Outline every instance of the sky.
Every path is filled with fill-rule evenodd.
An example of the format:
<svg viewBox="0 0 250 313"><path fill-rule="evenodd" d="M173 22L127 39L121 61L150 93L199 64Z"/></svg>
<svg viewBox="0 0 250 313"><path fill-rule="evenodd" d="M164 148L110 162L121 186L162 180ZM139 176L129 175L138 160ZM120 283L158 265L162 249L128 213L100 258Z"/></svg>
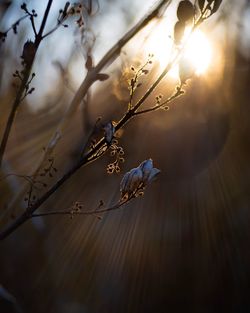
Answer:
<svg viewBox="0 0 250 313"><path fill-rule="evenodd" d="M44 97L48 98L53 92L60 74L57 68L53 65L56 60L62 64L66 64L70 61L69 71L74 90L80 85L86 73L85 65L85 54L81 45L80 32L76 28L75 17L70 19L68 23L69 27L65 28L61 27L44 41L40 47L34 67L34 71L39 73L33 82L36 92L28 98L28 102L32 103L30 107L35 111L43 107L45 101ZM149 10L156 2L152 0L144 0L143 3L139 0L118 1L110 0L101 0L99 3L99 9L97 13L90 17L84 14L85 22L85 29L90 29L96 39L93 51L94 62L98 62L105 53ZM138 56L138 52L145 50L145 56L149 53L155 53L157 58L161 50L167 50L171 43L172 28L176 18L175 12L178 1L172 1L173 3L167 11L159 25L152 23L123 49L134 59ZM240 12L245 0L241 0L236 2L229 0L224 0L224 8L227 4L231 4L231 9L225 9L232 22L226 26L231 27L233 31L229 32L231 37L235 32L235 28L240 22L241 28L241 33L239 45L247 56L250 45L250 25L249 23L250 9L246 10L243 15ZM33 39L33 35L27 21L26 21L19 27L26 27L26 32L21 41L21 45L17 46L14 35L10 34L8 39L5 44L11 46L13 55L17 60L21 53L21 47L27 39ZM9 25L20 17L22 13L19 8L22 1L16 0L0 24ZM48 30L55 25L58 12L60 8L63 8L65 1L54 0L47 25ZM36 21L39 26L41 18L46 6L46 1L27 1L28 7L35 8L38 14ZM213 28L208 31L213 33L213 38L216 42L215 34L219 40L225 38L225 29L222 28L216 33ZM12 71L15 71L16 64L12 62L9 66L5 68L5 76L11 78ZM143 39L150 35L151 44L147 46L143 45ZM157 27L166 27L166 31L165 38L162 38L163 31L157 33ZM10 79L6 79L4 84L8 85ZM122 59L115 64L121 66Z"/></svg>

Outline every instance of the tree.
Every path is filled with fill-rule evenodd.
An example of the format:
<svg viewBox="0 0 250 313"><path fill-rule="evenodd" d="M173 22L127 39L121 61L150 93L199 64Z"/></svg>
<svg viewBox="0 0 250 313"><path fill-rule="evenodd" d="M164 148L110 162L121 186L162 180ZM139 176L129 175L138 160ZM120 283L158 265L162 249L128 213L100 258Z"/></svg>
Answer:
<svg viewBox="0 0 250 313"><path fill-rule="evenodd" d="M185 93L167 104L168 110L160 109L135 116L117 132L108 150L101 157L78 170L53 193L34 214L43 216L32 218L1 241L0 260L0 312L22 311L27 312L80 312L160 312L249 311L248 283L249 279L249 178L249 53L248 26L249 2L228 0L223 2L216 14L206 20L188 41L187 46L198 61L200 54L205 60L209 47L203 37L210 42L211 56L209 67L201 76L193 76L182 89ZM146 7L150 1L111 1L92 2L92 16L84 11L84 27L74 26L80 15L70 16L58 29L44 39L39 46L31 72L36 74L29 86L36 89L23 100L17 111L6 146L0 173L0 231L9 225L26 210L30 186L37 200L78 162L86 145L88 152L102 137L109 141L117 122L127 112L131 88L131 80L147 61L149 53L155 53L139 81L131 102L136 104L160 75L170 58L169 50L164 50L165 45L177 47L182 23L176 25L179 0L163 8L153 20L132 38L100 72L102 78L92 85L76 110L67 121L61 137L48 157L44 157L43 146L45 151L91 64L96 66L109 49L152 8ZM19 83L19 77L11 77L11 73L22 70L20 56L27 41L35 41L29 15L17 25L17 36L10 30L5 41L1 44L0 89L0 143ZM141 110L153 108L175 93L180 85L179 72L170 71L142 105ZM1 31L5 30L22 15L19 5L12 4L3 15L3 0L0 5ZM28 2L27 7L31 14L39 14L34 19L38 31L48 1ZM60 1L53 1L45 28L46 33L56 27L58 10L65 5ZM118 207L120 196L125 201L130 191L143 186L145 180L149 183L126 206ZM188 58L180 58L184 71L193 72ZM155 182L150 185L148 178L156 173L161 170ZM39 175L34 179L33 173L44 158ZM99 210L116 209L109 213L92 211L93 207ZM196 49L197 38L203 49Z"/></svg>
<svg viewBox="0 0 250 313"><path fill-rule="evenodd" d="M146 160L137 167L126 174L121 181L121 197L115 205L105 208L102 200L95 210L82 211L82 205L77 202L67 211L55 211L36 214L37 209L81 168L93 162L109 151L116 160L108 165L107 171L111 173L120 171L120 163L124 161L122 147L118 146L117 133L129 122L137 116L161 109L168 110L168 104L184 93L183 87L194 74L194 69L185 58L184 52L191 33L218 10L222 1L199 1L195 5L189 1L180 1L177 10L177 21L174 27L174 47L168 63L160 74L138 100L134 101L135 92L142 84L142 77L148 75L153 61L153 55L149 54L148 59L138 67L131 66L131 77L129 81L129 91L130 95L127 108L117 122L113 119L102 124L99 117L86 138L82 149L69 169L57 180L49 185L43 178L47 176L52 178L57 171L55 164L57 157L52 156L58 141L63 138L64 130L83 99L85 107L89 90L92 84L97 81L105 81L111 77L102 71L107 64L114 61L125 44L151 21L158 16L160 11L167 9L171 1L160 1L129 31L104 55L96 66L93 62L92 52L94 39L92 45L88 42L85 48L87 74L74 96L68 109L62 117L55 131L44 150L44 154L42 160L31 175L17 175L27 181L29 187L26 198L26 209L1 232L0 238L3 239L26 221L37 216L61 214L78 215L94 215L100 217L100 213L119 208L137 196L142 195L146 186L160 171L153 167L151 159ZM34 9L30 10L25 3L20 6L25 14L6 31L1 33L3 43L11 29L17 34L17 28L22 20L29 18L33 32L34 40L28 40L24 43L22 55L22 71L16 70L13 75L20 83L18 87L11 111L7 120L1 143L0 160L1 166L9 136L15 120L16 113L23 100L33 92L32 81L36 75L31 71L41 42L51 35L60 27L69 27L66 23L67 19L72 16L77 16L77 23L81 30L82 38L86 39L85 21L84 14L91 15L93 11L93 3L71 5L68 1L59 12L56 25L49 30L45 29L47 20L53 1L49 0L43 16L39 31L36 24L37 13ZM151 106L145 108L145 102L172 68L179 61L179 70L180 84L176 86L172 95L163 98L160 94L156 96L156 103ZM192 27L186 39L184 33L187 26ZM45 188L41 195L37 196L37 190ZM12 174L7 174L4 179Z"/></svg>

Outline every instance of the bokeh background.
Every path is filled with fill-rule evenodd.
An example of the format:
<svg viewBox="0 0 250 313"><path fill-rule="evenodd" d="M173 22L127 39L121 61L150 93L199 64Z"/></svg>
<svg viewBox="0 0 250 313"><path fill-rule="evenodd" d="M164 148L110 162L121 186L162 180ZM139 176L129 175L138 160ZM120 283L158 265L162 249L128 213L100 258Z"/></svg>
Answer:
<svg viewBox="0 0 250 313"><path fill-rule="evenodd" d="M58 216L35 219L28 222L0 244L0 312L96 313L139 312L147 313L176 312L250 312L250 165L250 120L249 97L250 75L250 1L224 0L220 11L202 27L213 47L212 61L206 73L187 83L185 95L170 105L170 110L157 112L134 119L122 132L119 143L125 150L125 161L120 174L108 175L105 170L112 158L108 155L80 170L42 206L41 212L67 209L76 201L83 201L84 209L95 208L102 199L108 206L119 199L119 183L124 173L144 160L151 157L155 166L161 170L161 175L147 190L144 197L135 200L121 210L106 214L101 221L93 217L76 217ZM95 62L129 29L141 18L155 2L150 0L140 1L101 0L93 3L93 14L85 17L84 34L77 28L72 17L68 28L61 28L42 43L34 65L36 76L32 84L36 89L32 95L26 98L18 110L0 176L0 207L1 219L22 189L25 182L15 175L3 179L7 174L30 175L43 155L43 149L62 117L74 94L86 73L85 65L86 49L90 48ZM55 151L54 158L58 171L53 178L46 180L49 185L58 178L75 162L89 129L101 115L103 121L118 120L125 110L129 96L126 79L129 66L143 63L150 52L155 54L153 69L143 80L143 85L135 96L139 97L161 69L162 42L168 44L176 18L175 12L178 1L174 1L161 18L153 22L125 46L118 59L104 70L111 76L107 81L95 83L88 96L88 104L79 108ZM17 36L10 32L5 42L0 47L0 137L17 88L12 74L20 65L23 44L33 36L28 20L19 25ZM0 1L0 30L5 30L21 16L20 1ZM145 105L152 104L156 95L160 93L167 97L179 81L170 77L165 79ZM36 9L38 26L47 1L27 1L28 6ZM55 0L48 23L48 29L55 24L58 10L65 5L63 1ZM15 206L17 213L25 209L22 198ZM156 32L163 22L167 34Z"/></svg>

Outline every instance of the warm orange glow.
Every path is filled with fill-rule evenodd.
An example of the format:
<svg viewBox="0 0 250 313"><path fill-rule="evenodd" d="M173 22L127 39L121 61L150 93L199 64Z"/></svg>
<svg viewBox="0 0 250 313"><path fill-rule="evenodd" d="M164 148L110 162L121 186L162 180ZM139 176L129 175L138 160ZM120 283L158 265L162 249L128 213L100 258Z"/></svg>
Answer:
<svg viewBox="0 0 250 313"><path fill-rule="evenodd" d="M194 67L197 75L199 75L204 74L207 70L211 62L212 56L212 48L211 44L205 34L200 30L196 30L190 37L188 40L187 45L185 49L185 55L186 59L190 61Z"/></svg>
<svg viewBox="0 0 250 313"><path fill-rule="evenodd" d="M200 30L197 30L190 35L190 28L186 30L183 42L187 41L187 42L184 54L185 58L186 59L193 64L195 71L196 75L200 75L205 74L208 69L211 62L213 51L212 45L205 33ZM146 42L146 51L154 54L154 59L158 61L162 69L167 65L171 53L171 49L173 46L173 41L169 38L166 37L165 25L163 23L157 27L149 38ZM170 76L174 78L178 78L178 66L170 71Z"/></svg>

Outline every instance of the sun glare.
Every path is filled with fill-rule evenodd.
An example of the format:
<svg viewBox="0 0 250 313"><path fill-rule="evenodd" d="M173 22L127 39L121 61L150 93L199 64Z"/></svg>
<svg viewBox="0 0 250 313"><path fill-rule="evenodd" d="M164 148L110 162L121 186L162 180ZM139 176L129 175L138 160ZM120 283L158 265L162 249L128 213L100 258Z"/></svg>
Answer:
<svg viewBox="0 0 250 313"><path fill-rule="evenodd" d="M197 75L199 75L204 74L207 70L210 64L212 56L212 49L211 44L206 36L202 31L198 30L196 30L190 37L188 41L187 45L185 49L185 55L186 59L190 61L194 67Z"/></svg>
<svg viewBox="0 0 250 313"><path fill-rule="evenodd" d="M196 75L200 75L205 74L208 69L211 62L213 52L212 45L205 33L200 30L197 30L189 36L190 32L190 29L187 29L185 33L183 41L187 40L187 44L185 49L184 56L194 67ZM147 47L147 51L154 54L155 58L159 63L161 68L163 68L167 65L171 53L172 41L171 39L166 39L165 28L160 25L153 33L148 40L146 45ZM178 78L178 67L171 69L169 75L174 78Z"/></svg>

